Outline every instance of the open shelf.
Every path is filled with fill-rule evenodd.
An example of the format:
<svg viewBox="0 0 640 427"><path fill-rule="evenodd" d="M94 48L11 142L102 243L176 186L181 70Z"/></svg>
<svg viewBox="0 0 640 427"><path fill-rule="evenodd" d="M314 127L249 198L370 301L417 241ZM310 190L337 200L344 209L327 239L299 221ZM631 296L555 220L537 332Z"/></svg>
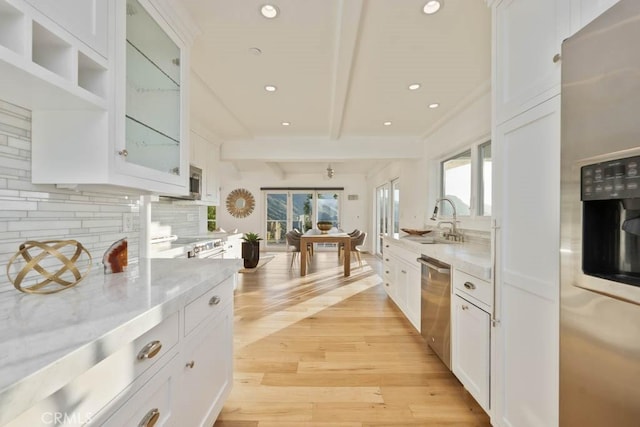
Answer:
<svg viewBox="0 0 640 427"><path fill-rule="evenodd" d="M37 22L33 21L32 38L32 61L35 63L69 81L74 81L74 66L73 50L71 45L41 25Z"/></svg>
<svg viewBox="0 0 640 427"><path fill-rule="evenodd" d="M4 1L0 0L0 46L4 47L18 54L24 54L25 39L25 30L24 32L25 19L24 14L9 4Z"/></svg>
<svg viewBox="0 0 640 427"><path fill-rule="evenodd" d="M102 98L106 98L108 75L107 69L93 60L82 52L78 51L78 85L82 88Z"/></svg>

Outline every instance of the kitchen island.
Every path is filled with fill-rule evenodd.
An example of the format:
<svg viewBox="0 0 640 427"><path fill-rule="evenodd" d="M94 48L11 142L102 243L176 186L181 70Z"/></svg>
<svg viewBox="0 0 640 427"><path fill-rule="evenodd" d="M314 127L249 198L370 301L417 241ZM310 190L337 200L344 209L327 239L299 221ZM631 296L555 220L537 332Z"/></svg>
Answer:
<svg viewBox="0 0 640 427"><path fill-rule="evenodd" d="M232 358L233 291L236 273L242 263L238 260L142 259L123 273L104 275L99 267L75 287L56 294L39 295L5 292L0 295L0 425L17 426L52 425L54 420L62 420L64 425L78 425L89 422L101 425L136 425L146 419L163 425L176 418L190 420L190 425L212 424L231 388Z"/></svg>

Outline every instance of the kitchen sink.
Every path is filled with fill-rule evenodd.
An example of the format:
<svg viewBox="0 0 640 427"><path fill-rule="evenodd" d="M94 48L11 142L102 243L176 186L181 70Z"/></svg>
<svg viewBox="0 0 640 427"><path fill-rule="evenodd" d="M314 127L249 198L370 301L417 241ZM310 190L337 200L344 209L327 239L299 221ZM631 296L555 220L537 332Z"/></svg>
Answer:
<svg viewBox="0 0 640 427"><path fill-rule="evenodd" d="M430 238L419 242L419 243L424 244L457 244L462 242L452 240L448 240L444 238Z"/></svg>

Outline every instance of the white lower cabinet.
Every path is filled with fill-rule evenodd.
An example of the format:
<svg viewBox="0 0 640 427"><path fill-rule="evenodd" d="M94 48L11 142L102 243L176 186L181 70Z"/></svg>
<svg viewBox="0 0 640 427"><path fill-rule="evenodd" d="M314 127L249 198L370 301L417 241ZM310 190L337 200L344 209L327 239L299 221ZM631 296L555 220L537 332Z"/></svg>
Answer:
<svg viewBox="0 0 640 427"><path fill-rule="evenodd" d="M211 426L221 410L225 399L231 390L233 375L233 294L235 277L231 277L219 285L196 298L185 306L184 325L185 340L180 355L182 364L181 391L177 404L180 425L189 426Z"/></svg>
<svg viewBox="0 0 640 427"><path fill-rule="evenodd" d="M420 332L421 322L420 314L421 312L421 285L420 281L421 270L414 258L412 263L404 259L399 259L399 267L397 270L397 275L400 297L400 307L409 320L419 333Z"/></svg>
<svg viewBox="0 0 640 427"><path fill-rule="evenodd" d="M215 320L199 327L187 340L185 344L185 350L181 357L183 364L181 391L178 405L181 409L179 416L180 425L189 426L211 426L220 412L225 399L231 389L232 383L232 349L233 345L231 327L233 316L231 305L227 305Z"/></svg>
<svg viewBox="0 0 640 427"><path fill-rule="evenodd" d="M4 426L9 427L31 427L55 425L68 426L91 425L110 427L135 426L183 426L196 427L213 425L232 387L233 373L233 293L236 276L232 276L189 299L170 316L92 367L75 379Z"/></svg>
<svg viewBox="0 0 640 427"><path fill-rule="evenodd" d="M154 382L165 375L167 363L171 357L175 356L179 339L179 317L177 312L133 341L122 346L120 350L107 357L86 371L74 380L9 423L6 427L18 427L27 426L31 427L53 425L55 420L62 425L79 425L88 420L94 423L102 423L118 405L133 398L134 394L147 393L138 390L143 384ZM128 424L109 424L115 426ZM147 384L144 389L150 389Z"/></svg>
<svg viewBox="0 0 640 427"><path fill-rule="evenodd" d="M225 249L224 258L227 259L238 259L242 258L242 234L235 234L227 237L227 239L224 244Z"/></svg>
<svg viewBox="0 0 640 427"><path fill-rule="evenodd" d="M402 248L396 247L388 242L385 243L384 264L384 279L385 289L390 298L393 300L418 332L420 332L421 322L421 272L420 267L416 260L417 256L413 253Z"/></svg>
<svg viewBox="0 0 640 427"><path fill-rule="evenodd" d="M465 299L456 294L453 299L453 305L452 366L453 372L485 411L489 412L490 392L490 315Z"/></svg>
<svg viewBox="0 0 640 427"><path fill-rule="evenodd" d="M395 277L396 273L397 259L394 255L392 255L388 249L389 245L386 245L385 253L383 255L383 266L384 270L383 274L384 278L384 284L385 290L388 296L397 304L397 283Z"/></svg>

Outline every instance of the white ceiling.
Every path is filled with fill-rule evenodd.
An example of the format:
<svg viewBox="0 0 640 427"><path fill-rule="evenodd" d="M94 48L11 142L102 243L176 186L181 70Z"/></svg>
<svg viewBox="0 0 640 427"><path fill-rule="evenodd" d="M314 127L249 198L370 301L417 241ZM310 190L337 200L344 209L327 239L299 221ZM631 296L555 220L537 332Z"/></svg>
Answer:
<svg viewBox="0 0 640 427"><path fill-rule="evenodd" d="M259 9L268 0L179 0L199 27L192 51L191 120L223 145L223 156L235 162L238 170L254 169L266 159L288 174L327 168L327 161L353 160L353 150L360 150L364 161L358 168L364 171L394 159L394 154L375 155L380 147L399 141L419 141L490 81L490 10L483 0L447 0L440 12L429 16L421 12L426 0L272 0L281 12L277 18L268 20L260 16ZM305 148L324 141L337 142L326 156L316 153L309 154ZM268 160L254 147L266 148L275 141ZM408 91L408 84L417 82L422 85L418 91ZM269 93L263 89L268 83L277 86L277 92ZM251 47L261 49L260 56L250 52ZM427 108L434 101L441 105L436 109ZM397 158L406 158L407 154L400 149ZM292 122L290 127L281 126L282 121ZM383 126L384 121L392 121L392 126ZM286 150L288 142L296 151ZM236 144L236 150L226 150Z"/></svg>

